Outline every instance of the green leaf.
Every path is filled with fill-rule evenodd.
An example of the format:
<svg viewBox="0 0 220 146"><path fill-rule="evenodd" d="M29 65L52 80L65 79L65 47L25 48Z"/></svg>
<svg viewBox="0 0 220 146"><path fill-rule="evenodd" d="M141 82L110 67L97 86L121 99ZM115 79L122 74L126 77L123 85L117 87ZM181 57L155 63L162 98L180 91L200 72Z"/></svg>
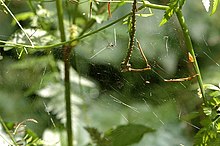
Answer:
<svg viewBox="0 0 220 146"><path fill-rule="evenodd" d="M216 12L219 2L219 0L213 0L213 6L211 14L212 15Z"/></svg>
<svg viewBox="0 0 220 146"><path fill-rule="evenodd" d="M212 113L212 109L209 107L204 107L203 110L206 115L211 115Z"/></svg>
<svg viewBox="0 0 220 146"><path fill-rule="evenodd" d="M160 26L164 25L173 15L174 13L180 9L181 9L185 2L185 0L171 0L169 4L168 3L169 7L165 12L164 16L161 22L160 21Z"/></svg>
<svg viewBox="0 0 220 146"><path fill-rule="evenodd" d="M194 146L219 146L220 144L220 134L219 134L214 130L210 128L203 128L199 130L199 131L194 138Z"/></svg>
<svg viewBox="0 0 220 146"><path fill-rule="evenodd" d="M18 21L23 21L33 17L34 15L34 13L32 12L24 12L22 13L16 14L15 16ZM12 25L16 25L17 24L15 20L13 20L12 23Z"/></svg>
<svg viewBox="0 0 220 146"><path fill-rule="evenodd" d="M215 91L211 93L210 94L211 97L216 97L220 96L220 91Z"/></svg>
<svg viewBox="0 0 220 146"><path fill-rule="evenodd" d="M160 26L164 25L172 16L174 13L174 9L173 8L169 8L165 13L165 14L161 22L160 21Z"/></svg>
<svg viewBox="0 0 220 146"><path fill-rule="evenodd" d="M209 101L211 101L211 104L215 107L219 105L220 105L220 99L218 98L213 98Z"/></svg>
<svg viewBox="0 0 220 146"><path fill-rule="evenodd" d="M108 142L109 144L108 140L105 139L103 135L104 134L100 132L95 128L89 127L85 127L85 128L89 134L91 138L93 143L94 143L98 146L106 146L107 144Z"/></svg>
<svg viewBox="0 0 220 146"><path fill-rule="evenodd" d="M108 131L105 135L106 139L107 139L111 142L109 146L125 146L133 144L139 142L142 138L144 134L150 132L154 132L154 130L152 128L144 126L145 125L131 124L127 124L129 125L124 125L120 126L115 129Z"/></svg>

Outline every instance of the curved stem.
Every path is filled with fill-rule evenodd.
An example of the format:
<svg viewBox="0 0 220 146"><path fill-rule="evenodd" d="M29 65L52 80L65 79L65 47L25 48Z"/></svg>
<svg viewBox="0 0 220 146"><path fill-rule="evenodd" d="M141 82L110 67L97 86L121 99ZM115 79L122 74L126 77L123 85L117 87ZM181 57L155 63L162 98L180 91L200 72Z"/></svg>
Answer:
<svg viewBox="0 0 220 146"><path fill-rule="evenodd" d="M192 56L194 61L193 64L194 69L196 73L197 74L198 74L197 78L198 82L201 92L204 104L206 105L207 104L207 100L205 96L205 91L203 85L203 83L199 67L197 61L194 51L192 43L189 32L187 25L186 25L184 17L181 10L180 9L176 11L176 14L179 22L182 29L185 40L186 46L188 50Z"/></svg>

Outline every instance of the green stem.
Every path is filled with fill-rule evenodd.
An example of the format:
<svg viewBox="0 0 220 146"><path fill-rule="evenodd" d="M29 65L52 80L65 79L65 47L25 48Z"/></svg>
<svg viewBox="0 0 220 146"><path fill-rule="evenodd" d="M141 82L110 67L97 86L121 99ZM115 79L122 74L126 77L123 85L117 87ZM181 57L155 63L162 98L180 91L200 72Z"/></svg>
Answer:
<svg viewBox="0 0 220 146"><path fill-rule="evenodd" d="M6 132L14 144L15 146L19 146L18 145L15 140L14 138L5 124L1 116L0 117L0 122L4 128Z"/></svg>
<svg viewBox="0 0 220 146"><path fill-rule="evenodd" d="M58 17L59 28L61 37L61 42L65 42L66 41L64 28L63 17L63 11L62 0L56 0L57 15Z"/></svg>
<svg viewBox="0 0 220 146"><path fill-rule="evenodd" d="M71 47L69 46L63 46L64 64L65 75L64 79L65 85L65 93L66 111L66 126L68 141L68 146L73 146L73 139L72 122L71 108L71 104L70 83L70 75L69 71L70 67L70 61L69 63L70 57ZM66 41L64 28L63 17L63 11L62 0L56 0L56 4L58 16L59 26L60 34L61 38L61 42L63 42L62 46L63 45L67 44L65 43L64 42Z"/></svg>
<svg viewBox="0 0 220 146"><path fill-rule="evenodd" d="M180 9L176 11L176 14L179 22L182 29L185 40L186 46L188 50L192 56L194 60L193 65L194 69L196 73L197 74L198 74L197 78L198 82L201 92L204 104L206 105L207 104L207 100L205 96L205 92L202 79L199 67L197 61L194 51L192 43L189 32L187 25L186 25L184 17L181 10Z"/></svg>
<svg viewBox="0 0 220 146"><path fill-rule="evenodd" d="M70 77L70 57L71 47L69 46L64 46L63 55L64 53L64 61L65 75L64 79L65 85L65 93L66 109L66 120L67 118L66 124L68 140L68 146L73 146L73 136L72 125L71 104L71 96L70 92L71 94Z"/></svg>

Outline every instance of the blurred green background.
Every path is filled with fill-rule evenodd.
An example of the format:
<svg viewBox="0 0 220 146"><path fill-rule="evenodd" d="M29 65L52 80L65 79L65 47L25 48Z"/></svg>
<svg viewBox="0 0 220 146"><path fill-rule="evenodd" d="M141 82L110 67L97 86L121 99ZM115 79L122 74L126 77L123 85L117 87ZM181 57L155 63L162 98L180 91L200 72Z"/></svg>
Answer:
<svg viewBox="0 0 220 146"><path fill-rule="evenodd" d="M73 113L74 135L78 146L86 145L90 140L88 132L83 127L94 127L103 132L115 126L129 123L142 124L156 129L156 132L146 134L139 143L131 145L134 146L146 146L146 143L151 146L176 146L182 144L186 146L193 144L193 137L198 130L195 126L200 128L199 117L193 118L200 109L202 101L197 94L197 90L198 86L195 80L187 82L170 83L162 81L163 79L187 77L194 74L192 66L188 61L187 54L181 29L175 16L166 24L160 27L159 24L164 15L164 11L152 10L154 16L148 17L137 17L137 30L136 37L140 42L144 52L148 59L153 71L133 73L135 72L120 73L120 67L121 63L126 54L129 37L127 27L122 21L107 29L79 41L72 53L71 58L72 111ZM29 123L28 127L40 137L50 137L47 135L48 130L59 133L65 141L65 134L63 134L63 123L65 123L65 108L64 97L62 52L59 47L48 50L28 50L28 55L19 48L0 47L0 113L5 121L15 122L19 122L29 118L37 120L38 124ZM190 32L202 75L205 83L219 84L220 54L220 34L220 13L219 9L213 16L206 12L201 1L186 1L183 10ZM45 45L59 42L59 34L57 30L57 23L55 1L44 2L39 0L33 1L35 11L38 17L28 13L32 11L28 2L14 0L7 3L9 8L16 16L23 13L20 22L25 29L32 29L33 33L31 37L36 45ZM0 39L5 40L27 42L21 34L18 27L11 16L1 7L0 12ZM101 15L94 15L96 22L88 31L95 30L113 21L130 12L131 4L125 4L112 12L112 18L107 19L107 11ZM73 15L78 15L76 22L80 30L88 23L89 2L78 4L78 11ZM136 46L131 59L132 66L141 68L146 66ZM69 23L68 18L69 13L65 12L65 21L67 36ZM165 0L151 2L166 5ZM147 14L150 12L147 8L140 12ZM117 4L112 4L113 9ZM23 17L25 13L28 17Z"/></svg>

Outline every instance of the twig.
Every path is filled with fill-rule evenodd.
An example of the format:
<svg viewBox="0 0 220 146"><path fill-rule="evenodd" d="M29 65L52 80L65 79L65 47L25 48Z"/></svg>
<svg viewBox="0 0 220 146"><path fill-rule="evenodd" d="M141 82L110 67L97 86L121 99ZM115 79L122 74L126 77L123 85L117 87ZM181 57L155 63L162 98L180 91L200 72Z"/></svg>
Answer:
<svg viewBox="0 0 220 146"><path fill-rule="evenodd" d="M189 77L182 78L172 79L164 79L165 82L176 82L189 81L196 77L197 76L199 75L197 74L194 75Z"/></svg>

